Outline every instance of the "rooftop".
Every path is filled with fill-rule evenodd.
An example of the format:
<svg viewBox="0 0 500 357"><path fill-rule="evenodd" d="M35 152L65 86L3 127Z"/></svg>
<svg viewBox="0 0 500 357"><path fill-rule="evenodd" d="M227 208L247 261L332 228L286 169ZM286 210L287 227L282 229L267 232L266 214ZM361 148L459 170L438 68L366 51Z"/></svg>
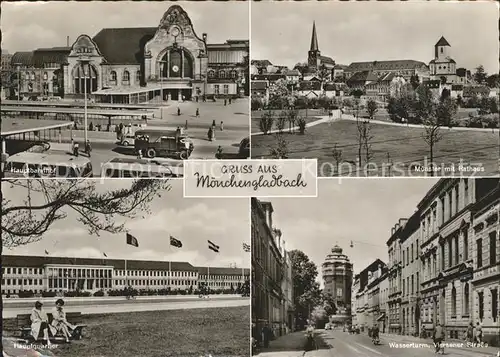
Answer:
<svg viewBox="0 0 500 357"><path fill-rule="evenodd" d="M1 136L13 135L21 133L37 131L42 130L53 129L63 127L72 126L74 122L62 122L59 120L47 120L23 119L17 118L15 119L2 117L1 133L0 131Z"/></svg>

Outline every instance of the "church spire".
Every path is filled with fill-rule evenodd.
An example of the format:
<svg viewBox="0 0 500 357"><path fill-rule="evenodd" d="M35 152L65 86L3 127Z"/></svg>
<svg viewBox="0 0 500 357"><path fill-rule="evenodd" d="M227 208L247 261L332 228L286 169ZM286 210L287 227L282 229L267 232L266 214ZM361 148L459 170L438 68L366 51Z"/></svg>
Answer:
<svg viewBox="0 0 500 357"><path fill-rule="evenodd" d="M319 49L317 37L315 24L315 20L313 23L313 26L311 42L310 51L319 51Z"/></svg>

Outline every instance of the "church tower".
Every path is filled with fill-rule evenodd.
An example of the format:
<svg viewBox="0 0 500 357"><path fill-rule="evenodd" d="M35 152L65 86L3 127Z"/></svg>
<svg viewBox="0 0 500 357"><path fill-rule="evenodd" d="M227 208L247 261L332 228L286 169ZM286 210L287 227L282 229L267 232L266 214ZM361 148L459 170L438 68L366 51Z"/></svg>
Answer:
<svg viewBox="0 0 500 357"><path fill-rule="evenodd" d="M312 36L311 41L310 49L308 53L308 63L309 67L317 69L318 67L319 69L320 61L320 53L316 31L315 22L313 22Z"/></svg>
<svg viewBox="0 0 500 357"><path fill-rule="evenodd" d="M435 59L438 60L443 60L447 59L450 55L449 50L451 46L450 45L443 35L435 45Z"/></svg>

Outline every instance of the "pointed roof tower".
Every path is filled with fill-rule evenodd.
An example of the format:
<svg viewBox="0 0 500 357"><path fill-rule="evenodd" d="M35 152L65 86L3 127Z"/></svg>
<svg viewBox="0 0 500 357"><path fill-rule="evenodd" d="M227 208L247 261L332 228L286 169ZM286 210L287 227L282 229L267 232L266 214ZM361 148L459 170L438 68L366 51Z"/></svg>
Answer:
<svg viewBox="0 0 500 357"><path fill-rule="evenodd" d="M437 42L435 46L448 46L452 47L451 46L448 42L444 37L445 36L441 36L441 37L438 42Z"/></svg>
<svg viewBox="0 0 500 357"><path fill-rule="evenodd" d="M313 23L312 35L311 42L310 51L319 51L319 49L317 37L315 24L315 20Z"/></svg>

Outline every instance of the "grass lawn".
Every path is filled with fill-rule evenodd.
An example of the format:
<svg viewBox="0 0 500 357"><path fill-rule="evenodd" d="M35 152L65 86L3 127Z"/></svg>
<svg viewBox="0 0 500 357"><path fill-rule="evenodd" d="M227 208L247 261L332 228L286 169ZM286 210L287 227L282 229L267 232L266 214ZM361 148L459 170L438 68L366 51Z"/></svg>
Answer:
<svg viewBox="0 0 500 357"><path fill-rule="evenodd" d="M335 143L342 152L343 161L356 161L357 155L357 130L355 121L339 121L331 123L326 123L307 128L304 135L294 134L286 134L284 139L288 142L289 158L318 158L318 176L333 176L332 171L335 164L332 153ZM485 168L484 175L490 175L498 172L498 147L499 143L498 130L494 134L490 131L455 131L442 128L443 138L434 148L434 162L439 165L447 165L463 161L476 164L481 163ZM390 161L402 168L408 168L411 163L422 163L424 158L429 156L429 149L422 137L423 129L402 127L376 124L371 124L373 162L380 168L387 160L387 154L390 154ZM275 135L260 135L252 137L252 158L269 157L270 148L275 145L276 141ZM391 175L403 176L403 172L399 174L392 169ZM346 170L342 171L342 175L346 174ZM381 175L381 168L377 174ZM364 176L362 172L358 175ZM374 171L372 175L377 175Z"/></svg>
<svg viewBox="0 0 500 357"><path fill-rule="evenodd" d="M322 110L312 109L307 110L307 117L306 114L306 110L301 109L297 112L299 112L299 116L303 116L307 123L320 119L317 117L319 116L329 115ZM259 125L260 119L265 111L252 111L251 116L251 133L262 132ZM275 116L273 117L278 118L281 111L279 110L273 110ZM285 131L288 130L288 122L286 122L285 127ZM276 119L273 125L273 129L276 129Z"/></svg>
<svg viewBox="0 0 500 357"><path fill-rule="evenodd" d="M249 308L244 306L219 309L212 308L202 309L138 312L102 315L89 315L84 317L83 323L88 325L85 331L84 339L80 341L75 341L68 345L61 345L55 352L58 357L93 357L104 356L108 357L129 356L133 357L146 356L154 356L197 357L204 355L249 356L250 335L249 326L250 313Z"/></svg>

